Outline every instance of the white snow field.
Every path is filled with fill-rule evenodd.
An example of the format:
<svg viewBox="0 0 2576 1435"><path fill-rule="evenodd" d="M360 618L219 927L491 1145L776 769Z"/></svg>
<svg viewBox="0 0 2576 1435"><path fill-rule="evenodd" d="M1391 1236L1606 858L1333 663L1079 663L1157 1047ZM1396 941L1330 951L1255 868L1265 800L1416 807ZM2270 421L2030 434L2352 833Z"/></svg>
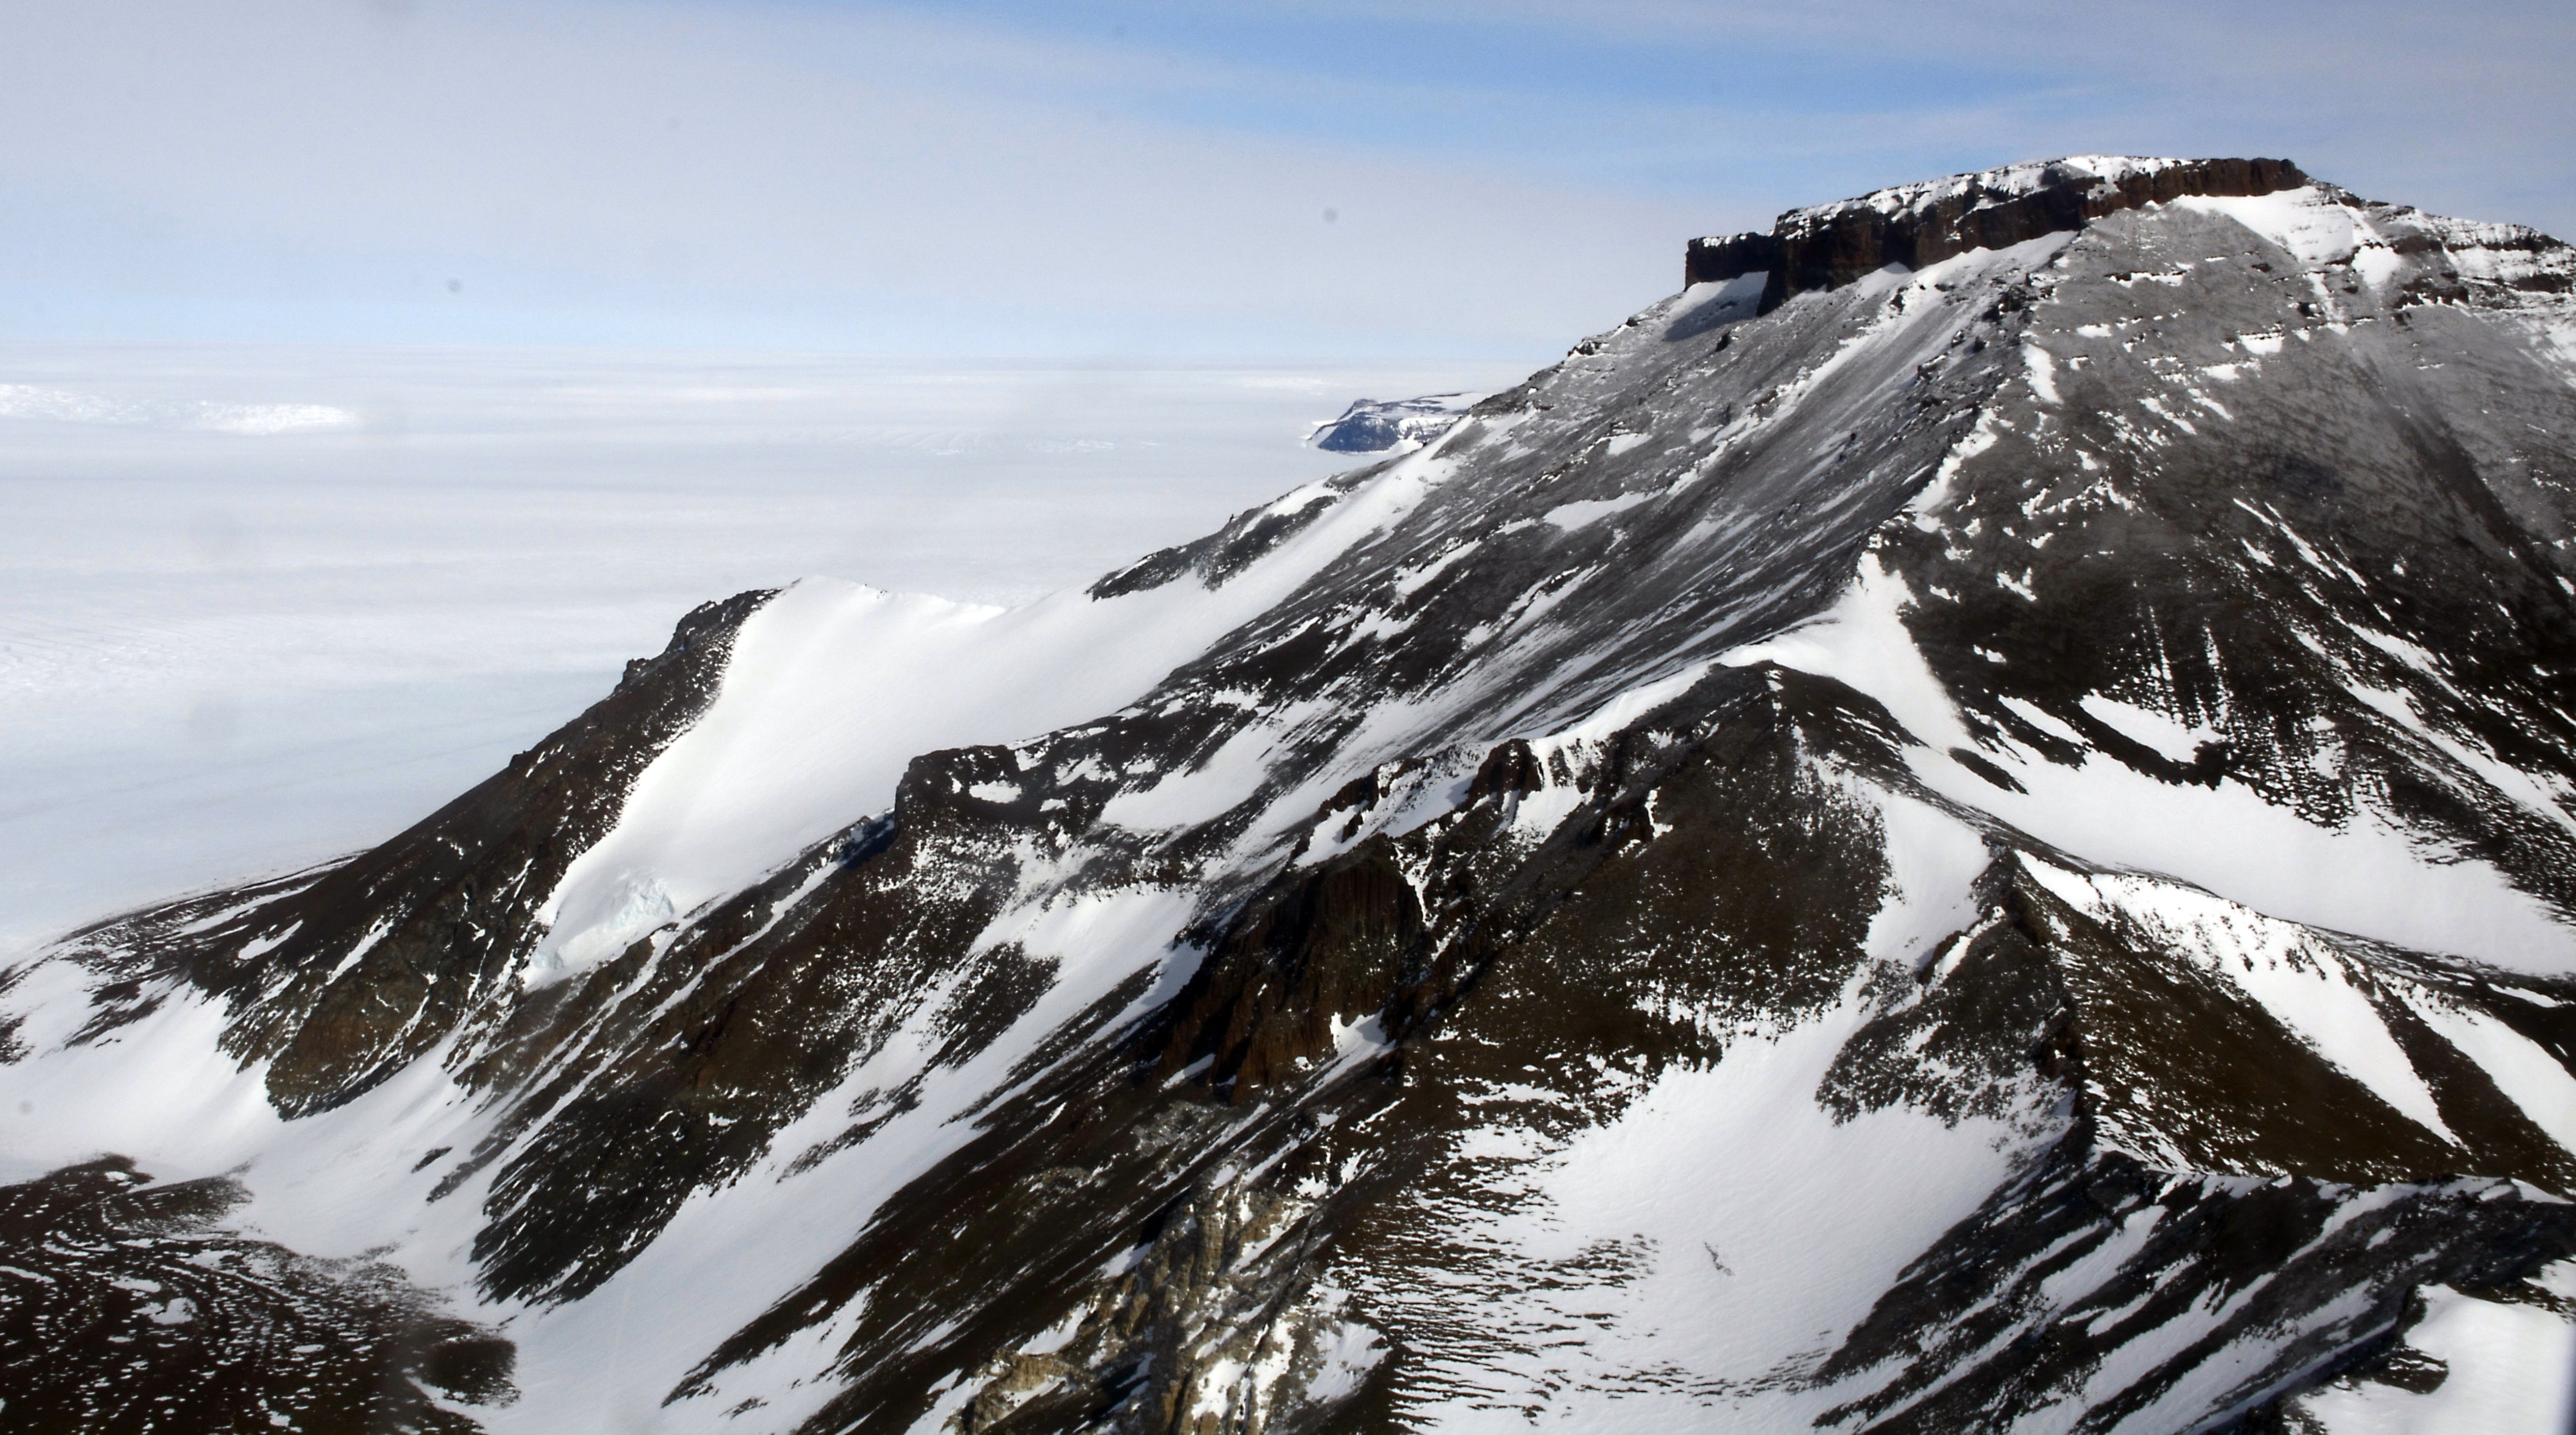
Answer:
<svg viewBox="0 0 2576 1435"><path fill-rule="evenodd" d="M2377 1382L2338 1381L2300 1398L2294 1407L2333 1435L2560 1435L2576 1426L2576 1320L2543 1306L2479 1299L2442 1286L2425 1291L2426 1317L2401 1341L2405 1347L2442 1363L2445 1377L2430 1390L2419 1392ZM2576 1263L2560 1262L2544 1269L2534 1282L2563 1302L2576 1293Z"/></svg>
<svg viewBox="0 0 2576 1435"><path fill-rule="evenodd" d="M432 810L607 691L623 661L659 651L680 614L708 599L817 574L982 604L1019 604L1215 526L1226 515L1353 461L1300 447L1305 432L1358 397L1394 397L1512 376L1458 368L1015 361L265 345L83 345L0 343L0 767L0 950L18 950L128 905L329 857L379 840Z"/></svg>

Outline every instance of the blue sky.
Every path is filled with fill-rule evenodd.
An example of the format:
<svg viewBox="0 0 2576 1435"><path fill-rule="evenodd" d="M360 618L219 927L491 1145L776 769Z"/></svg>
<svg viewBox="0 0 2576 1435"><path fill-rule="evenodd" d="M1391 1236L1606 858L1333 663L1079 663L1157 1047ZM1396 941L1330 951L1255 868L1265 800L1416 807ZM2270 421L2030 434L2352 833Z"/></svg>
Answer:
<svg viewBox="0 0 2576 1435"><path fill-rule="evenodd" d="M2576 231L2576 25L2563 6L2524 4L1887 3L1745 4L1121 4L328 0L86 0L76 7L0 1L0 337L448 342L1022 354L1544 357L1670 289L1688 235L1765 224L1779 209L1960 169L2069 152L2287 155L2357 191L2448 212Z"/></svg>

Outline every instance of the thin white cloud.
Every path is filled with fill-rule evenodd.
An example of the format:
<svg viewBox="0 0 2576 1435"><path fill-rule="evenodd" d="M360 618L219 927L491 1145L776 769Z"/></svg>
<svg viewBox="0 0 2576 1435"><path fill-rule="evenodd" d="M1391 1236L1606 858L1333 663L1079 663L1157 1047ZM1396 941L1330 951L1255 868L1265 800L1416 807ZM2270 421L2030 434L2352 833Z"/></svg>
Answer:
<svg viewBox="0 0 2576 1435"><path fill-rule="evenodd" d="M204 400L168 401L132 401L98 393L25 384L0 383L0 418L26 418L81 424L192 430L259 436L356 427L360 417L351 410L327 405L296 403L239 403Z"/></svg>

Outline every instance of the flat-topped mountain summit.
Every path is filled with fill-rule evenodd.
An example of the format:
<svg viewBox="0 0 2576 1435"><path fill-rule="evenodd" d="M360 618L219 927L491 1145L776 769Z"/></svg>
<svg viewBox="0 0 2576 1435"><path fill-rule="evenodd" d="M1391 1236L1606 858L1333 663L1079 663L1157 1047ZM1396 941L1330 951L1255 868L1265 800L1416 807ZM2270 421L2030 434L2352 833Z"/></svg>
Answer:
<svg viewBox="0 0 2576 1435"><path fill-rule="evenodd" d="M2312 189L2357 209L2373 207L2331 186L2315 186L2292 161L2271 159L2168 159L2113 156L2077 156L2005 167L1881 190L1855 199L1786 212L1769 233L1752 232L1692 240L1685 254L1685 284L1721 282L1759 271L1768 277L1761 305L1766 312L1793 294L1848 284L1892 264L1916 269L1979 248L1998 249L2074 228L2116 212L2192 198L2245 198ZM2509 226L2484 226L2503 231L2480 246L2544 255L2557 250L2561 262L2514 277L2526 286L2564 293L2571 282L2561 245L2536 231Z"/></svg>
<svg viewBox="0 0 2576 1435"><path fill-rule="evenodd" d="M823 579L708 603L599 703L472 791L366 854L77 932L0 976L0 1111L17 1110L11 1239L45 1253L0 1320L45 1321L43 1352L14 1341L0 1428L231 1428L157 1395L239 1382L301 1429L395 1407L499 1431L1305 1431L1547 1426L1724 1431L2376 1429L2477 1389L2554 1420L2547 1373L2485 1367L2462 1322L2566 1344L2576 1265L2576 254L2543 234L2360 200L2281 161L2085 158L1903 186L1690 250L1690 284L1393 456L1281 496L1204 537L1021 609L980 608ZM85 1325L67 1317L81 1262L157 1286ZM279 1277L186 1285L192 1344L164 1287L235 1249ZM281 1310L329 1338L263 1340Z"/></svg>

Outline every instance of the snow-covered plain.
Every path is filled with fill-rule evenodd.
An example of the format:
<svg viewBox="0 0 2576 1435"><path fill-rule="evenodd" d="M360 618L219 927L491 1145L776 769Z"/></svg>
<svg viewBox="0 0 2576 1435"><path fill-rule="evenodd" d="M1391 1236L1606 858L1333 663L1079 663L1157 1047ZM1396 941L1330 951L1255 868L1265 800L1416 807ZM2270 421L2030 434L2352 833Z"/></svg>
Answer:
<svg viewBox="0 0 2576 1435"><path fill-rule="evenodd" d="M1352 461L1300 447L1306 430L1359 396L1396 396L1512 377L1450 368L954 360L502 350L8 343L0 351L0 711L0 950L16 950L128 905L324 858L377 840L424 815L604 693L624 660L659 651L677 617L702 600L816 574L979 603L1018 603L1099 573Z"/></svg>

